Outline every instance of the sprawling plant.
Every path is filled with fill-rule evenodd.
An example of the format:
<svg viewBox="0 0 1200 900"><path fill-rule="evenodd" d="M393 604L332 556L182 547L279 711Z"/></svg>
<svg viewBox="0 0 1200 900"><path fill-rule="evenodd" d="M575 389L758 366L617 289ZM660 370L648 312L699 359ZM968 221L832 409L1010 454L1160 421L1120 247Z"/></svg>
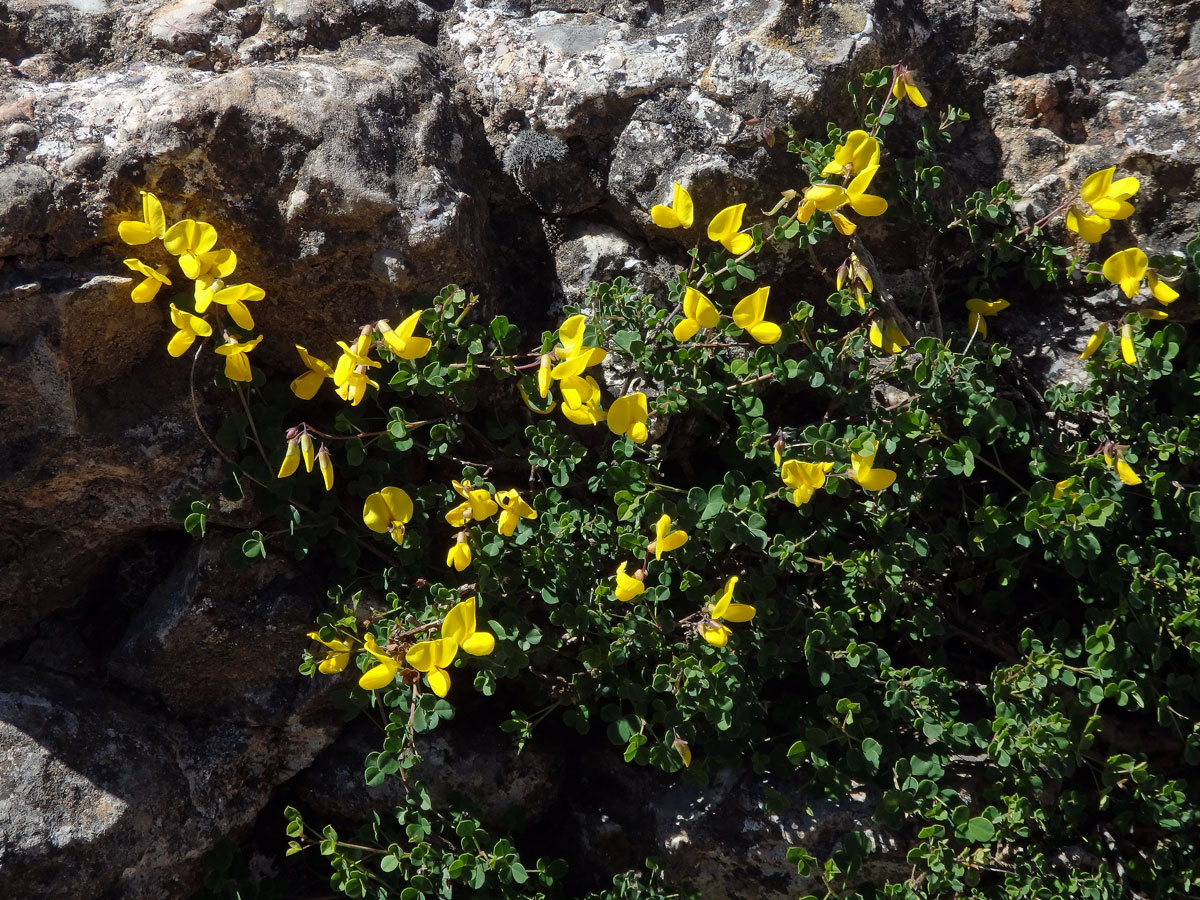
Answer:
<svg viewBox="0 0 1200 900"><path fill-rule="evenodd" d="M619 745L626 760L705 783L718 766L794 774L810 791L838 797L866 783L882 789L875 819L909 838L912 877L882 886L858 886L858 870L875 849L865 835L849 835L828 860L796 847L792 858L833 897L1177 897L1200 877L1195 766L1200 759L1200 566L1200 354L1180 324L1152 325L1180 295L1170 284L1200 262L1200 237L1179 258L1126 246L1095 262L1090 248L1135 211L1136 177L1100 170L1037 221L1017 221L1011 187L947 198L938 158L966 114L950 107L912 145L884 140L899 116L910 134L925 102L911 71L900 65L864 75L850 87L860 127L815 141L787 132L805 182L749 227L744 202L722 208L675 181L670 202L648 211L657 228L702 232L661 296L621 280L592 286L585 301L532 343L503 315L481 321L476 298L452 286L398 322L364 322L332 353L297 345L296 379L284 386L251 365L258 286L229 282L238 261L208 224L187 219L169 226L157 198L144 193L143 219L120 225L127 244L161 243L193 285L171 302L172 356L214 344L239 405L212 439L230 467L229 494L250 491L265 524L240 539L243 557L333 551L343 573L300 670L326 676L358 671L347 684L351 706L380 715L386 737L365 762L368 784L399 776L410 786L408 805L370 823L349 843L289 812L291 853L315 846L332 862L334 887L354 897L449 897L457 884L484 896L560 896L562 865L545 859L527 868L507 839L495 840L463 809L436 809L421 784L415 735L436 727L470 691L520 698L504 728L523 743L548 715ZM1072 304L1089 283L1107 317L1081 348L1089 378L1038 394L1004 339L1006 311L1027 302ZM832 291L821 308L757 276L754 258L798 249ZM131 259L134 302L150 302L169 281L166 268ZM674 897L652 878L623 875L603 897ZM185 510L191 532L216 522L204 497ZM925 247L915 279L910 249Z"/></svg>

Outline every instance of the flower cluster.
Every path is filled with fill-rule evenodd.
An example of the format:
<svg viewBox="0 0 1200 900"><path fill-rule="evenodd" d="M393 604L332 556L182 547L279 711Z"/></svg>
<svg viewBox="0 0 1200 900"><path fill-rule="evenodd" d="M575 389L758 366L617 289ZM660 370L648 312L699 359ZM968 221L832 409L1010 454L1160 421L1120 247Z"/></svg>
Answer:
<svg viewBox="0 0 1200 900"><path fill-rule="evenodd" d="M231 249L216 249L218 235L214 226L204 221L184 219L169 226L161 203L153 193L142 191L142 220L129 220L118 223L118 232L122 241L131 246L147 245L157 240L168 254L175 257L184 276L193 281L192 310L181 309L172 302L169 306L170 319L176 331L167 344L168 353L175 357L181 356L199 339L212 337L215 324L222 329L224 343L215 352L225 357L224 375L233 382L250 382L254 376L247 356L261 341L262 335L248 340L231 334L223 328L226 313L238 330L249 333L256 325L247 304L264 300L265 290L251 283L229 284L226 280L237 268L237 256ZM136 303L148 303L156 298L162 286L173 286L165 265L152 266L137 258L127 258L123 263L143 278L132 290L131 299Z"/></svg>

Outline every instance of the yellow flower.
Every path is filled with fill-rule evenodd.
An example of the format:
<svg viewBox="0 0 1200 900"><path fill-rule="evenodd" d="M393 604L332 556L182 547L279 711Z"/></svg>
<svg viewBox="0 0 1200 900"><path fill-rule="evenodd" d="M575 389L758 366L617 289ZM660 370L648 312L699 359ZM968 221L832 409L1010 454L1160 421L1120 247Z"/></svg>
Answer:
<svg viewBox="0 0 1200 900"><path fill-rule="evenodd" d="M171 285L171 281L166 276L166 266L160 266L156 269L152 269L146 264L135 258L130 258L123 261L128 268L144 276L144 280L134 287L131 294L131 299L136 303L143 303L152 301L159 291L162 285Z"/></svg>
<svg viewBox="0 0 1200 900"><path fill-rule="evenodd" d="M179 259L180 266L186 276L193 279L202 274L211 263L213 257L205 257L216 243L218 235L215 228L207 223L190 219L184 219L167 229L163 237L164 248Z"/></svg>
<svg viewBox="0 0 1200 900"><path fill-rule="evenodd" d="M682 762L685 767L689 767L692 759L692 754L688 742L676 735L673 740L673 747L680 756Z"/></svg>
<svg viewBox="0 0 1200 900"><path fill-rule="evenodd" d="M520 518L534 519L538 518L538 513L521 497L515 488L496 493L496 500L501 508L501 512L498 522L498 532L505 536L512 536Z"/></svg>
<svg viewBox="0 0 1200 900"><path fill-rule="evenodd" d="M165 217L161 204L155 195L149 192L141 191L143 210L143 217L142 221L130 220L119 223L118 230L121 240L130 245L143 245L155 239L162 239L166 231Z"/></svg>
<svg viewBox="0 0 1200 900"><path fill-rule="evenodd" d="M877 453L877 450L867 455L852 454L851 461L851 478L867 491L875 492L884 490L896 480L896 473L888 469L879 469L872 467Z"/></svg>
<svg viewBox="0 0 1200 900"><path fill-rule="evenodd" d="M332 489L334 478L334 473L332 465L330 452L326 446L322 445L317 454L317 459L318 467L322 476L324 485L326 492Z"/></svg>
<svg viewBox="0 0 1200 900"><path fill-rule="evenodd" d="M562 380L582 374L586 368L599 364L606 358L607 352L601 348L584 346L586 323L586 318L582 315L576 315L567 319L559 328L559 336L562 343L554 348L554 356L563 361L551 369L550 376L553 380Z"/></svg>
<svg viewBox="0 0 1200 900"><path fill-rule="evenodd" d="M298 438L294 437L288 440L284 457L279 470L277 474L277 478L282 479L290 476L296 471L299 465L301 455Z"/></svg>
<svg viewBox="0 0 1200 900"><path fill-rule="evenodd" d="M248 382L253 378L251 367L246 355L255 348L263 338L261 334L252 340L245 342L239 342L226 336L227 343L214 349L216 353L226 356L224 375L231 381Z"/></svg>
<svg viewBox="0 0 1200 900"><path fill-rule="evenodd" d="M453 661L459 648L472 655L479 656L490 654L495 647L495 637L488 632L478 631L476 625L475 597L470 597L456 605L447 615L442 624L441 639L423 641L416 644L407 651L406 660L414 669L425 674L430 687L437 696L444 697L448 692L450 684L449 674L446 670Z"/></svg>
<svg viewBox="0 0 1200 900"><path fill-rule="evenodd" d="M1073 476L1056 482L1053 494L1053 499L1069 499L1073 501L1077 498L1078 494L1069 490L1075 480Z"/></svg>
<svg viewBox="0 0 1200 900"><path fill-rule="evenodd" d="M1153 296L1156 300L1164 305L1168 305L1178 299L1179 295L1176 291L1158 277L1157 273L1152 269L1148 269L1146 276L1147 285L1151 290Z"/></svg>
<svg viewBox="0 0 1200 900"><path fill-rule="evenodd" d="M643 593L645 589L644 581L645 573L644 569L639 569L631 576L626 573L627 564L623 561L618 567L616 573L616 582L615 595L618 600L624 602L629 601Z"/></svg>
<svg viewBox="0 0 1200 900"><path fill-rule="evenodd" d="M1102 273L1108 281L1119 286L1127 298L1131 299L1137 294L1148 267L1148 258L1140 248L1135 247L1113 253L1103 264Z"/></svg>
<svg viewBox="0 0 1200 900"><path fill-rule="evenodd" d="M614 400L607 412L607 425L612 433L628 435L635 443L644 443L649 437L647 426L648 416L648 407L646 395L640 391Z"/></svg>
<svg viewBox="0 0 1200 900"><path fill-rule="evenodd" d="M430 351L432 344L430 339L423 337L415 337L414 333L424 310L417 310L411 314L393 331L385 320L381 320L376 324L385 343L396 356L406 360L414 360L422 358Z"/></svg>
<svg viewBox="0 0 1200 900"><path fill-rule="evenodd" d="M453 488L465 501L446 514L445 518L448 524L458 528L462 528L472 521L482 522L496 513L499 508L489 491L485 489L471 489L469 485L458 481L452 481Z"/></svg>
<svg viewBox="0 0 1200 900"><path fill-rule="evenodd" d="M688 536L683 530L671 531L672 520L669 515L663 514L656 523L656 537L647 550L654 554L656 560L661 560L662 554L679 548L687 542Z"/></svg>
<svg viewBox="0 0 1200 900"><path fill-rule="evenodd" d="M238 285L224 286L218 279L203 289L204 296L202 300L198 292L196 306L197 312L205 312L210 302L215 302L226 307L235 323L246 331L254 328L254 321L245 303L261 301L265 296L265 291L258 286L248 283ZM201 282L197 281L198 287Z"/></svg>
<svg viewBox="0 0 1200 900"><path fill-rule="evenodd" d="M888 353L897 354L905 347L909 346L909 341L897 325L890 319L886 319L882 322L872 319L869 330L869 339L872 344Z"/></svg>
<svg viewBox="0 0 1200 900"><path fill-rule="evenodd" d="M544 399L548 397L551 381L552 357L548 354L543 354L540 358L537 379L537 384L540 397Z"/></svg>
<svg viewBox="0 0 1200 900"><path fill-rule="evenodd" d="M1113 181L1113 176L1116 170L1112 167L1089 175L1081 187L1080 198L1085 206L1073 205L1066 215L1066 229L1079 234L1088 243L1097 243L1110 227L1110 220L1121 220L1129 217L1135 209L1126 200L1137 192L1140 185L1136 178L1128 177Z"/></svg>
<svg viewBox="0 0 1200 900"><path fill-rule="evenodd" d="M749 333L752 338L762 344L774 344L781 338L782 332L779 325L764 320L770 287L763 287L756 290L741 300L733 309L732 318L736 325Z"/></svg>
<svg viewBox="0 0 1200 900"><path fill-rule="evenodd" d="M349 375L342 385L335 387L335 393L342 399L350 402L353 407L359 405L366 396L366 390L368 386L379 389L379 383L369 378L362 369L356 368Z"/></svg>
<svg viewBox="0 0 1200 900"><path fill-rule="evenodd" d="M965 303L968 311L968 328L973 334L977 332L980 338L987 338L987 330L986 317L994 316L1010 306L1009 302L1002 299L991 301L979 299L970 299Z"/></svg>
<svg viewBox="0 0 1200 900"><path fill-rule="evenodd" d="M447 670L457 654L458 646L456 641L446 638L417 642L406 652L406 661L414 669L424 674L431 689L439 697L445 697L450 687L450 678Z"/></svg>
<svg viewBox="0 0 1200 900"><path fill-rule="evenodd" d="M783 463L781 470L781 477L785 485L793 489L792 500L796 506L802 506L810 500L814 492L824 486L827 474L833 469L833 462L810 463L789 460Z"/></svg>
<svg viewBox="0 0 1200 900"><path fill-rule="evenodd" d="M684 319L675 325L673 329L673 334L676 340L682 342L689 340L697 333L700 328L713 328L719 324L720 316L716 308L705 295L690 286L686 288L683 304Z"/></svg>
<svg viewBox="0 0 1200 900"><path fill-rule="evenodd" d="M741 233L742 220L746 204L743 203L728 207L719 212L711 221L708 226L707 233L709 239L720 243L731 254L739 256L749 251L753 246L753 239L750 235Z"/></svg>
<svg viewBox="0 0 1200 900"><path fill-rule="evenodd" d="M912 73L905 65L899 64L895 67L896 75L892 90L893 96L897 99L908 98L913 105L922 108L927 105L923 95L917 87Z"/></svg>
<svg viewBox="0 0 1200 900"><path fill-rule="evenodd" d="M292 381L290 387L295 396L303 400L309 400L314 397L324 380L333 376L333 369L325 362L310 355L306 348L300 345L294 345L307 371Z"/></svg>
<svg viewBox="0 0 1200 900"><path fill-rule="evenodd" d="M495 646L495 637L489 632L477 630L476 611L476 597L472 596L455 605L445 617L442 627L442 637L455 641L464 652L474 656L482 656L490 654Z"/></svg>
<svg viewBox="0 0 1200 900"><path fill-rule="evenodd" d="M1120 344L1123 360L1130 365L1137 365L1137 360L1133 338L1133 332L1132 325L1127 322L1121 326Z"/></svg>
<svg viewBox="0 0 1200 900"><path fill-rule="evenodd" d="M353 348L342 341L337 341L338 346L342 348L342 352L335 366L333 377L336 386L340 387L347 383L355 370L382 366L380 362L371 359L366 355L370 348L370 335L360 335Z"/></svg>
<svg viewBox="0 0 1200 900"><path fill-rule="evenodd" d="M844 284L848 284L853 288L856 299L860 309L865 311L866 307L864 295L873 292L873 282L867 268L862 263L855 253L851 253L848 259L839 267L836 278L836 286L838 291L842 290Z"/></svg>
<svg viewBox="0 0 1200 900"><path fill-rule="evenodd" d="M1102 455L1105 463L1110 467L1114 468L1122 483L1129 486L1139 485L1143 481L1134 471L1124 459L1123 454L1124 446L1108 441L1101 448Z"/></svg>
<svg viewBox="0 0 1200 900"><path fill-rule="evenodd" d="M169 341L167 349L169 354L174 357L179 357L189 349L194 342L197 336L206 337L211 336L213 327L204 319L179 309L172 303L170 307L170 316L172 322L178 330Z"/></svg>
<svg viewBox="0 0 1200 900"><path fill-rule="evenodd" d="M1102 344L1109 331L1109 323L1102 323L1095 332L1089 339L1079 358L1084 360L1089 359L1099 348Z"/></svg>
<svg viewBox="0 0 1200 900"><path fill-rule="evenodd" d="M461 530L456 537L456 541L447 553L446 565L460 572L464 570L471 564L472 554L466 532Z"/></svg>
<svg viewBox="0 0 1200 900"><path fill-rule="evenodd" d="M849 205L856 213L866 216L878 216L886 212L888 205L884 198L866 193L871 181L878 170L879 165L871 165L855 176L847 187L824 184L813 185L806 189L798 214L799 221L806 224L815 210L828 213L839 231L846 236L852 235L858 227L838 211L842 206Z"/></svg>
<svg viewBox="0 0 1200 900"><path fill-rule="evenodd" d="M562 395L562 411L569 420L579 425L595 425L606 420L608 414L600 407L601 395L599 385L593 377L569 376L561 381L560 388Z"/></svg>
<svg viewBox="0 0 1200 900"><path fill-rule="evenodd" d="M306 469L306 472L312 473L315 458L315 448L311 436L305 431L299 438L301 452Z"/></svg>
<svg viewBox="0 0 1200 900"><path fill-rule="evenodd" d="M662 228L691 227L694 220L694 211L692 199L686 190L677 182L673 182L673 197L671 206L655 205L651 210L651 217L655 224Z"/></svg>
<svg viewBox="0 0 1200 900"><path fill-rule="evenodd" d="M847 134L844 142L835 149L833 159L822 171L820 175L854 175L871 166L878 166L880 157L880 147L878 141L863 130L854 130Z"/></svg>
<svg viewBox="0 0 1200 900"><path fill-rule="evenodd" d="M364 647L379 663L367 671L359 678L359 686L366 690L377 690L385 687L392 683L401 667L399 662L382 651L372 634L367 633L364 638Z"/></svg>
<svg viewBox="0 0 1200 900"><path fill-rule="evenodd" d="M336 674L342 672L348 665L351 654L351 642L336 639L328 641L321 639L318 632L310 632L307 636L311 639L317 641L327 647L329 651L324 659L318 666L318 671L324 674Z"/></svg>
<svg viewBox="0 0 1200 900"><path fill-rule="evenodd" d="M714 647L725 647L732 632L730 628L720 623L722 619L732 622L749 622L754 616L756 611L754 606L732 602L733 591L739 579L735 576L730 576L721 595L711 603L706 617L700 627L700 633L704 640Z"/></svg>
<svg viewBox="0 0 1200 900"><path fill-rule="evenodd" d="M366 498L363 511L363 521L370 530L377 533L390 533L396 544L402 546L405 538L405 527L413 515L413 503L409 496L403 489L396 487L385 487L381 491L373 493Z"/></svg>

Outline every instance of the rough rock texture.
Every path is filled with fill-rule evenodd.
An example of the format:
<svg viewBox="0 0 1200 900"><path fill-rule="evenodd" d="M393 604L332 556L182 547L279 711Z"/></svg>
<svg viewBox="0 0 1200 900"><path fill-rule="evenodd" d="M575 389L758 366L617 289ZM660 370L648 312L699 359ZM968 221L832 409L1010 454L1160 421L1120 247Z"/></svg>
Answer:
<svg viewBox="0 0 1200 900"><path fill-rule="evenodd" d="M8 0L0 4L0 527L0 897L184 896L197 886L198 857L222 835L244 830L273 793L333 741L339 728L315 686L294 675L298 638L320 606L323 581L277 564L233 577L181 535L166 509L186 486L213 488L220 462L197 431L196 416L211 430L229 408L202 389L210 371L201 364L194 410L187 362L167 358L164 303L132 305L115 224L138 207L138 189L155 190L172 218L193 214L213 221L240 256L239 273L269 290L256 315L265 329L320 347L383 315L392 318L449 281L480 291L487 305L534 325L558 300L579 300L589 279L623 275L652 286L681 258L683 236L651 227L648 210L684 181L705 216L735 199L765 209L795 178L782 140L767 148L745 120L765 116L809 134L849 114L844 84L855 72L904 58L917 71L933 107L953 103L971 112L946 176L973 189L1007 177L1025 196L1031 221L1089 172L1111 164L1142 179L1137 214L1111 233L1163 252L1179 248L1200 219L1200 2L845 0L816 5L784 0L583 0L569 4L545 0ZM826 847L869 820L871 795L807 816L767 813L763 786L730 772L703 794L595 760L597 788L562 799L563 758L548 752L526 794L514 784L504 803L576 802L570 815L596 826L578 852L604 860L606 821L659 847L676 875L710 883L709 897L784 897L801 889L781 856L791 841ZM1048 362L1043 382L1080 378L1075 359L1091 314L1028 306L1005 313L1011 340ZM826 288L803 260L768 253L757 267L816 297ZM504 748L482 762L471 791L510 777ZM360 749L353 736L321 757L343 769ZM280 341L255 359L285 371L295 365ZM604 795L638 797L641 819L602 805ZM902 246L886 263L901 283L911 262ZM315 802L328 776L321 768L301 786ZM730 828L756 838L731 842ZM248 512L222 510L233 524Z"/></svg>

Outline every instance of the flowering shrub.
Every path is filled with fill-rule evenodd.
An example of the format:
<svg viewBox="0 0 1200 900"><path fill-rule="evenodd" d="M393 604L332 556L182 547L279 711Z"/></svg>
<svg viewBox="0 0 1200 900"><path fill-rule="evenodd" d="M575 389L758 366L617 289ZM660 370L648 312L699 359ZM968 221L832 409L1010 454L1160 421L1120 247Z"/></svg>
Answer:
<svg viewBox="0 0 1200 900"><path fill-rule="evenodd" d="M647 211L656 227L700 232L665 296L646 295L624 280L593 285L584 304L531 342L504 315L481 321L476 298L452 286L398 323L367 322L325 362L301 344L287 390L253 366L255 285L228 283L238 261L208 224L186 219L169 226L158 199L145 193L142 219L120 225L127 244L161 243L193 285L172 300L173 356L214 343L239 404L213 439L230 465L232 497L248 486L272 532L243 535L243 557L333 549L345 575L314 632L301 672L323 678L347 672L350 705L381 712L386 736L365 764L368 784L399 776L410 785L409 804L348 842L289 811L290 853L314 846L332 862L334 887L354 897L449 897L456 882L488 896L546 896L561 891L561 864L543 860L532 868L460 810L436 810L420 785L416 734L435 728L469 692L520 698L504 728L523 743L548 715L617 744L627 760L704 783L722 765L793 773L813 792L838 797L865 783L883 789L875 818L910 839L911 878L863 891L870 896L1172 896L1198 879L1196 763L1200 762L1200 572L1194 553L1200 529L1200 353L1162 307L1176 300L1181 259L1124 246L1100 260L1090 248L1136 214L1137 178L1098 171L1039 220L1018 224L1008 184L960 199L943 197L938 156L965 115L952 107L925 128L915 150L885 144L893 121L919 122L926 104L913 73L901 65L866 74L850 88L862 126L820 141L787 134L805 180L760 220L741 203L722 208L675 181L670 202ZM1091 380L1037 394L1004 341L1006 310L1053 293L1068 303L1090 282L1116 311L1078 351ZM795 847L792 859L832 895L853 897L871 842L852 834L829 860ZM801 249L830 284L821 306L757 278L755 256ZM893 216L929 247L923 285L903 291L881 235ZM150 302L170 280L166 267L132 258L134 302ZM629 874L604 896L668 896ZM187 528L201 534L211 522L207 500L192 499ZM1094 865L1060 863L1066 848L1082 848ZM1193 273L1200 260L1200 238L1186 248Z"/></svg>

